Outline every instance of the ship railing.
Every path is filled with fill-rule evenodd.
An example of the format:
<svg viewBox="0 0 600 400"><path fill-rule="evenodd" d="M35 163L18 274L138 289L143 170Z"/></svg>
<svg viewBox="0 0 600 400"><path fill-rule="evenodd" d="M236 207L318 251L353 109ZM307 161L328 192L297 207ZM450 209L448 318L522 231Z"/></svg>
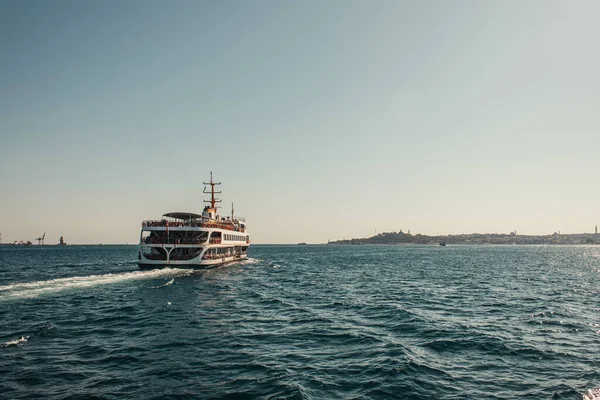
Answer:
<svg viewBox="0 0 600 400"><path fill-rule="evenodd" d="M153 220L142 221L142 227L184 227L197 227L219 229L241 232L245 232L245 230L235 226L231 223L211 222L190 221L180 222L174 222L162 220L163 221Z"/></svg>
<svg viewBox="0 0 600 400"><path fill-rule="evenodd" d="M235 254L231 253L225 253L215 254L207 253L202 256L202 260L207 260L220 259L233 256Z"/></svg>
<svg viewBox="0 0 600 400"><path fill-rule="evenodd" d="M183 239L179 238L179 239L172 238L171 240L167 240L159 238L147 238L146 240L142 240L144 244L203 244L206 242L206 238L202 239Z"/></svg>
<svg viewBox="0 0 600 400"><path fill-rule="evenodd" d="M167 260L167 255L165 254L146 254L143 256L147 259L152 260L159 260L164 261L162 260Z"/></svg>

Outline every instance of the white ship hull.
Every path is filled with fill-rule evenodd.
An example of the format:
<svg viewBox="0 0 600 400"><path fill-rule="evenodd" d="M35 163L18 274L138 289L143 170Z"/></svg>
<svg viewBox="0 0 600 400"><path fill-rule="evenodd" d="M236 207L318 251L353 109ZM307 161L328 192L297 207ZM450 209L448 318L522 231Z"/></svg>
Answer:
<svg viewBox="0 0 600 400"><path fill-rule="evenodd" d="M194 268L200 269L211 268L223 265L229 263L247 259L247 254L243 254L245 255L224 257L219 259L203 260L199 258L190 260L175 261L168 261L150 260L146 259L142 260L140 259L138 263L140 268L144 269L163 268L169 267L176 268Z"/></svg>
<svg viewBox="0 0 600 400"><path fill-rule="evenodd" d="M139 268L157 268L166 267L189 268L209 268L235 261L246 259L249 245L249 235L240 232L218 229L208 229L196 227L182 227L172 228L168 231L164 228L150 227L146 226L142 228L138 258ZM184 241L193 241L193 244L170 243L172 237L185 237ZM162 243L152 243L157 240ZM245 237L247 240L238 240ZM149 235L144 238L145 233ZM180 242L181 239L174 239ZM165 240L166 236L170 239Z"/></svg>

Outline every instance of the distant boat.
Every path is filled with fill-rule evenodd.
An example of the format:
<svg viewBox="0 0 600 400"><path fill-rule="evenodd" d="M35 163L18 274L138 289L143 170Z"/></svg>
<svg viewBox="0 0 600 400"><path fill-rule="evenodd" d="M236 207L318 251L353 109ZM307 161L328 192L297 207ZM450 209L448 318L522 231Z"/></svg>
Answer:
<svg viewBox="0 0 600 400"><path fill-rule="evenodd" d="M297 244L299 245L306 245L308 244L304 242L300 242L300 243Z"/></svg>
<svg viewBox="0 0 600 400"><path fill-rule="evenodd" d="M440 243L439 241L439 246L446 246L446 242L445 241L441 241Z"/></svg>
<svg viewBox="0 0 600 400"><path fill-rule="evenodd" d="M62 246L66 246L67 244L64 240L63 236L61 236L59 242L59 244L57 245Z"/></svg>

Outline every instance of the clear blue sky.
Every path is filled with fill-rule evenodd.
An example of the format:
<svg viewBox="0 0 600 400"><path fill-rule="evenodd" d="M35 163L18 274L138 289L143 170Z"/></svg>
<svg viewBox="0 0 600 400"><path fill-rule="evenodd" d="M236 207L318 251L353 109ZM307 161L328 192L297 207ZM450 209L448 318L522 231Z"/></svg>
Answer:
<svg viewBox="0 0 600 400"><path fill-rule="evenodd" d="M254 243L320 242L402 229L429 234L517 231L521 233L591 232L600 219L600 54L598 50L600 2L594 1L256 1L0 1L0 230L4 241L33 239L45 231L49 242L57 242L61 233L73 243L133 243L138 240L141 221L175 210L200 211L203 183L211 169L222 185L224 205L235 202L238 213L246 216Z"/></svg>

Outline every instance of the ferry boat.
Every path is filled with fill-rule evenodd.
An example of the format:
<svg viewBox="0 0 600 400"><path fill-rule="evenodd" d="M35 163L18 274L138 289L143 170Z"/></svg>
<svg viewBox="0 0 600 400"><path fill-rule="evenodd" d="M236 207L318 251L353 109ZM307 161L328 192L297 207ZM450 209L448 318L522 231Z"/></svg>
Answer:
<svg viewBox="0 0 600 400"><path fill-rule="evenodd" d="M143 221L140 237L140 247L138 257L139 268L181 267L186 268L208 268L247 258L247 250L250 245L250 238L244 219L235 217L232 203L231 216L221 216L217 214L217 203L222 202L214 196L223 192L216 192L215 187L221 182L214 182L211 171L210 182L203 183L210 186L210 191L206 191L206 186L203 193L210 194L210 200L204 200L207 204L201 214L189 212L172 212L162 215L161 220L151 220Z"/></svg>

